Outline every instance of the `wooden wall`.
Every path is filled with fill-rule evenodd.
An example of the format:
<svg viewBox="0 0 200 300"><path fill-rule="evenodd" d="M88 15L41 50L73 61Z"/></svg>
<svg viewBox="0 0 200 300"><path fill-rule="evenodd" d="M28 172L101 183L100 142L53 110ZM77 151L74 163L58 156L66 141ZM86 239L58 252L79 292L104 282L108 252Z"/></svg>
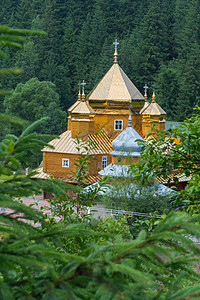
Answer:
<svg viewBox="0 0 200 300"><path fill-rule="evenodd" d="M110 136L117 133L118 131L119 133L122 131L128 126L128 114L126 115L122 114L122 115L109 114L111 115L105 114L99 114L95 115L95 133L97 133L99 129L99 127L98 125L102 126L106 133ZM138 115L132 115L132 125L135 130L140 134L142 134L142 115ZM123 120L123 130L114 130L114 121L117 120Z"/></svg>
<svg viewBox="0 0 200 300"><path fill-rule="evenodd" d="M80 135L93 134L94 134L94 121L89 119L87 120L82 120L74 121L76 120L71 120L71 124L72 138L74 138L76 137L78 132L80 132Z"/></svg>
<svg viewBox="0 0 200 300"><path fill-rule="evenodd" d="M51 174L59 173L68 174L70 175L72 171L74 171L76 167L75 164L77 159L79 155L77 154L56 153L54 152L43 152L43 168L44 172ZM111 163L111 155L107 154L97 154L99 155L94 155L90 157L91 164L89 168L90 175L95 174L97 175L98 173L101 169L102 156L107 156L107 165ZM62 167L62 158L69 159L69 167Z"/></svg>
<svg viewBox="0 0 200 300"><path fill-rule="evenodd" d="M142 128L143 136L146 137L149 132L150 130L150 132L154 132L155 133L153 130L154 128L160 130L165 130L165 121L164 119L160 120L160 118L153 117L149 116L150 117L143 116L142 124ZM153 124L155 124L155 127L153 127Z"/></svg>

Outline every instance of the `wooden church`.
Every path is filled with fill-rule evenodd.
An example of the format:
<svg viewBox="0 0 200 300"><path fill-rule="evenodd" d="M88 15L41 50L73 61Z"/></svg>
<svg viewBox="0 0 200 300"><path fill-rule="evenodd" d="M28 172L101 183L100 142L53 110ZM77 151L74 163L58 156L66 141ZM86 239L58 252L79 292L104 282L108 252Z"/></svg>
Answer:
<svg viewBox="0 0 200 300"><path fill-rule="evenodd" d="M73 172L76 168L75 164L78 156L85 151L84 146L88 147L89 151L91 164L89 167L89 173L88 184L94 183L102 177L98 173L112 162L113 156L109 153L113 151L111 143L128 125L128 120L130 112L128 107L131 107L131 113L132 117L131 124L134 129L142 138L146 137L148 132L152 129L152 123L156 124L156 129L164 130L166 113L155 101L155 90L153 94L151 104L147 100L147 86L145 85L145 94L143 96L121 68L118 63L117 40L115 40L114 62L112 66L100 81L86 97L84 90L85 81L79 85L79 92L77 101L68 109L68 123L67 130L62 133L59 137L48 143L55 148L45 147L43 150L43 166L38 175L41 179L53 174L54 178L59 178L67 182L74 183ZM77 150L76 137L78 135L81 142L81 147ZM89 146L89 141L92 141L92 147ZM80 85L82 85L82 92L80 86Z"/></svg>

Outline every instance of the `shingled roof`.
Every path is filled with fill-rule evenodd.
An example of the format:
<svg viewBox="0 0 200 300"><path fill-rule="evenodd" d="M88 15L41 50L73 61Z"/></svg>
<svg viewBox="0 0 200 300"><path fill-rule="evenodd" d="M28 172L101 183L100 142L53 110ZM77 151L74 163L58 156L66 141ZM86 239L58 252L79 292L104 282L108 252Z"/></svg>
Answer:
<svg viewBox="0 0 200 300"><path fill-rule="evenodd" d="M160 105L156 103L154 99L142 112L143 115L166 115L166 112L159 106Z"/></svg>
<svg viewBox="0 0 200 300"><path fill-rule="evenodd" d="M85 151L84 145L85 146L89 147L88 143L88 139L90 139L93 143L92 147L90 147L90 154L102 154L107 153L113 150L112 146L111 145L111 141L104 131L103 130L97 135L93 134L89 134L85 136L82 140L84 144L82 147L80 145L80 152L77 150L77 146L75 142L75 139L71 137L71 130L67 130L60 135L59 138L56 138L49 142L48 144L54 147L55 148L51 148L47 146L42 149L43 152L53 152L60 153L77 154L81 154L79 153Z"/></svg>
<svg viewBox="0 0 200 300"><path fill-rule="evenodd" d="M88 100L93 102L97 101L106 101L125 102L129 103L133 100L145 101L143 100L145 100L143 96L132 82L117 63L115 63L109 70L97 85L90 93L87 98L88 98Z"/></svg>
<svg viewBox="0 0 200 300"><path fill-rule="evenodd" d="M94 112L90 105L84 100L85 101L81 101L71 110L71 114L75 114L86 115L94 114Z"/></svg>

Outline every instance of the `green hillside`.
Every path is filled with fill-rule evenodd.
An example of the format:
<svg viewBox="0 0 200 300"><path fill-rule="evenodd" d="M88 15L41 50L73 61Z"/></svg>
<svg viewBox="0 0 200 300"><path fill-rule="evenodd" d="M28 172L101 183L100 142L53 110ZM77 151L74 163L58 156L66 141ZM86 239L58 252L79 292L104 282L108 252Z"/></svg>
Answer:
<svg viewBox="0 0 200 300"><path fill-rule="evenodd" d="M25 83L32 78L37 78L41 81L50 81L54 83L60 98L60 105L64 111L75 101L78 90L78 81L83 79L87 82L86 93L90 91L112 64L114 48L113 43L116 37L118 40L119 64L142 93L145 82L149 85L149 98L152 93L152 83L156 81L156 91L157 101L167 113L167 119L171 121L181 121L190 116L195 105L200 103L200 57L199 53L200 41L199 27L200 23L200 5L198 0L113 0L21 0L1 0L0 23L18 28L41 29L47 32L46 37L29 37L24 45L23 51L17 52L13 50L8 51L7 56L1 63L6 66L15 66L23 68L24 72L20 75L1 79L2 85L13 89L20 83ZM0 110L5 110L2 104Z"/></svg>

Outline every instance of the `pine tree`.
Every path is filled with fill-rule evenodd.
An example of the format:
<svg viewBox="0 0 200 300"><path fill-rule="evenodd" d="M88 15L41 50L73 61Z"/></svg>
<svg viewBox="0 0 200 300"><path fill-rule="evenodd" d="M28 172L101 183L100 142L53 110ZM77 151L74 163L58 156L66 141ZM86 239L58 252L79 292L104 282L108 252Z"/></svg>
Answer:
<svg viewBox="0 0 200 300"><path fill-rule="evenodd" d="M180 112L181 108L178 101L179 97L181 97L180 88L181 90L180 83L180 78L177 73L174 62L171 62L168 66L162 65L156 79L156 100L162 108L166 111L167 115L167 120L176 121L180 120Z"/></svg>
<svg viewBox="0 0 200 300"><path fill-rule="evenodd" d="M185 59L189 58L191 51L191 47L193 47L193 45L198 44L199 46L199 29L200 21L199 12L200 14L199 2L198 0L186 1L181 1L177 0L175 9L174 14L174 33L177 57L181 59Z"/></svg>
<svg viewBox="0 0 200 300"><path fill-rule="evenodd" d="M15 57L15 66L22 69L22 73L18 76L17 81L17 83L22 82L24 83L30 79L37 76L38 72L38 63L39 61L38 54L35 48L33 41L29 40L24 45L23 50L17 53ZM17 84L13 85L16 86Z"/></svg>
<svg viewBox="0 0 200 300"><path fill-rule="evenodd" d="M108 39L106 38L103 44L99 58L96 64L94 64L92 69L91 70L91 78L94 86L96 84L100 81L101 77L102 78L112 65L113 63L113 57L111 54L113 51L113 41L110 39Z"/></svg>
<svg viewBox="0 0 200 300"><path fill-rule="evenodd" d="M161 64L168 62L170 55L169 49L170 35L170 26L168 18L169 10L168 12L163 2L159 0L151 1L148 12L144 15L143 20L140 24L139 29L139 36L138 43L134 51L135 63L135 72L140 81L139 88L143 86L144 82L153 82L157 73L158 73Z"/></svg>
<svg viewBox="0 0 200 300"><path fill-rule="evenodd" d="M186 118L191 116L193 112L195 105L199 105L200 103L200 83L199 85L200 79L200 61L199 56L200 52L199 47L200 46L194 45L190 48L192 48L193 52L190 57L185 63L182 67L182 75L180 79L180 95L178 99L179 108L180 108L178 112L179 116L179 120L182 121Z"/></svg>
<svg viewBox="0 0 200 300"><path fill-rule="evenodd" d="M90 76L90 69L91 67L94 63L94 57L95 47L90 37L91 29L91 22L92 20L91 13L88 13L86 21L83 24L83 26L79 36L78 36L76 41L77 43L76 60L75 58L76 70L76 82L80 82L78 81L84 79L87 83L86 91L91 90L92 88L92 84Z"/></svg>

